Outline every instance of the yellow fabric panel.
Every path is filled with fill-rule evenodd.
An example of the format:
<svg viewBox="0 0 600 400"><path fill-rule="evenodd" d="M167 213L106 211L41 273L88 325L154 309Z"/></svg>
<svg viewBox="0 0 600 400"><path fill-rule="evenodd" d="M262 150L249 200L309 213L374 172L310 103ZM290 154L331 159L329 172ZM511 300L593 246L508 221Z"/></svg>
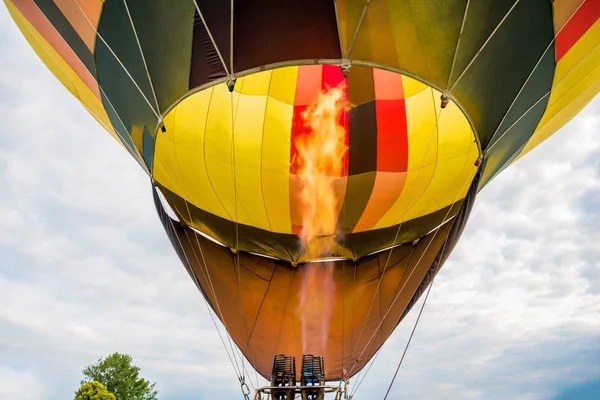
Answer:
<svg viewBox="0 0 600 400"><path fill-rule="evenodd" d="M263 71L256 73L240 78L241 81L236 82L236 91L243 94L250 95L267 95L271 81L272 70L267 71Z"/></svg>
<svg viewBox="0 0 600 400"><path fill-rule="evenodd" d="M10 14L26 39L37 55L54 75L83 105L102 126L122 145L121 140L116 134L100 100L96 97L90 89L64 60L49 44L20 12L12 2L6 0L5 4Z"/></svg>
<svg viewBox="0 0 600 400"><path fill-rule="evenodd" d="M474 164L478 157L478 149L470 125L462 112L455 103L451 102L440 114L438 122L438 152L436 169L427 188L418 201L406 214L403 220L409 220L427 214L445 207L463 198L466 194L477 169ZM437 99L440 93L434 91Z"/></svg>
<svg viewBox="0 0 600 400"><path fill-rule="evenodd" d="M553 5L554 31L556 35L563 27L585 0L554 0Z"/></svg>
<svg viewBox="0 0 600 400"><path fill-rule="evenodd" d="M143 127L137 126L137 125L132 127L131 132L131 137L134 144L140 152L142 151L143 131Z"/></svg>
<svg viewBox="0 0 600 400"><path fill-rule="evenodd" d="M265 205L272 230L276 232L287 233L292 233L289 200L289 186L290 134L292 127L293 107L272 97L267 100L262 147L262 187Z"/></svg>
<svg viewBox="0 0 600 400"><path fill-rule="evenodd" d="M401 75L402 83L403 90L405 98L413 96L420 93L429 87L425 84L409 77Z"/></svg>
<svg viewBox="0 0 600 400"><path fill-rule="evenodd" d="M267 96L259 96L242 94L239 99L235 121L234 131L235 159L235 174L238 205L238 216L242 216L239 209L243 209L248 220L240 218L240 222L267 230L271 229L265 209L262 192L261 171L261 151L263 138L264 118L266 110ZM266 94L269 80L260 82L262 73L246 77L243 87L243 93L248 85L254 93L264 88ZM260 76L255 81L254 76ZM258 86L262 83L266 83L262 86Z"/></svg>
<svg viewBox="0 0 600 400"><path fill-rule="evenodd" d="M600 49L599 45L600 31L600 21L597 21L563 57L557 64L552 91L547 108L534 133L520 154L519 158L531 150L549 137L575 116L577 112L599 92L598 87L600 80Z"/></svg>
<svg viewBox="0 0 600 400"><path fill-rule="evenodd" d="M235 221L237 216L237 222L250 225L250 220L246 214L243 205L235 201L235 191L233 178L232 123L232 106L234 114L237 110L237 105L241 95L236 92L230 93L225 84L219 84L213 88L213 96L209 107L205 132L205 147L204 160L209 179L220 201L226 210L230 220ZM238 192L238 200L240 195Z"/></svg>
<svg viewBox="0 0 600 400"><path fill-rule="evenodd" d="M566 75L571 74L571 71L577 66L578 69L582 67L577 65L587 56L587 58L584 62L589 63L590 58L598 57L598 49L597 47L600 42L600 20L595 22L589 30L581 36L581 37L561 59L557 64L553 81L553 87L557 85ZM594 54L589 54L594 51Z"/></svg>
<svg viewBox="0 0 600 400"><path fill-rule="evenodd" d="M298 73L298 66L286 67L277 69L272 71L270 87L269 88L269 96L286 104L293 105L296 93L296 89Z"/></svg>
<svg viewBox="0 0 600 400"><path fill-rule="evenodd" d="M215 89L211 88L194 94L178 105L164 118L165 132L158 131L155 147L153 176L156 181L181 197L198 207L223 218L229 218L228 213L217 195L207 172L204 155L205 147L205 135L207 116L212 94ZM182 211L182 217L187 218L186 213ZM227 167L226 171L230 172L231 168ZM228 153L232 153L230 147Z"/></svg>
<svg viewBox="0 0 600 400"><path fill-rule="evenodd" d="M393 225L400 220L406 220L407 210L416 202L426 189L434 173L436 163L438 142L436 124L436 115L437 111L433 98L433 92L430 88L406 99L406 108L408 135L408 169L407 178L402 193L394 204L375 226L374 229L382 228Z"/></svg>

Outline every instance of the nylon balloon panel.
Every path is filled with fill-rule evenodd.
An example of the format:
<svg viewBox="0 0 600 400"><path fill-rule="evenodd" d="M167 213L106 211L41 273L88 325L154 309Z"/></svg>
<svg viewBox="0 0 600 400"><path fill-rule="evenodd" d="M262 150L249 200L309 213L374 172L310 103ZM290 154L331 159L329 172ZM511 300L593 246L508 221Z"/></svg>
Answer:
<svg viewBox="0 0 600 400"><path fill-rule="evenodd" d="M183 262L190 267L211 306L247 359L263 377L269 379L273 354L290 354L301 360L302 354L312 353L324 356L327 380L340 379L343 367L353 375L362 369L393 331L447 239L452 223L447 224L433 232L416 245L401 246L393 251L388 263L388 251L355 262L308 263L292 269L288 263L244 253L240 254L239 265L229 250L216 244L173 221L168 221L166 228L173 234L176 248L180 249ZM328 292L319 294L320 298L312 299L311 306L318 307L308 331L301 326L299 316L307 311L303 303L301 286L310 274L314 280L329 280L333 283L327 288ZM206 262L197 257L201 250Z"/></svg>
<svg viewBox="0 0 600 400"><path fill-rule="evenodd" d="M334 182L339 227L346 236L375 229L387 234L383 229L413 220L427 223L425 217L445 208L463 198L477 169L474 164L478 157L478 150L468 122L456 105L451 104L441 112L437 104L440 94L426 85L396 73L363 67L354 67L346 83L338 66L316 65L275 69L239 78L231 94L224 83L193 94L179 103L164 117L165 133L159 133L154 154L153 177L170 197L178 196L186 202L173 201L175 209L187 223L225 243L231 244L231 239L217 234L225 228L206 225L223 224L214 218L206 219L208 213L224 221L237 221L241 225L276 234L297 235L302 231L302 179L297 175L296 144L308 131L300 115L326 90L343 84L350 108L339 117L346 132L347 151L342 160L344 172ZM419 231L423 235L441 222L436 220L434 225L425 224ZM297 253L297 245L293 240L286 240L292 244L287 253ZM190 204L205 213L190 212ZM411 241L420 236L409 236L402 240ZM265 249L265 255L280 256Z"/></svg>

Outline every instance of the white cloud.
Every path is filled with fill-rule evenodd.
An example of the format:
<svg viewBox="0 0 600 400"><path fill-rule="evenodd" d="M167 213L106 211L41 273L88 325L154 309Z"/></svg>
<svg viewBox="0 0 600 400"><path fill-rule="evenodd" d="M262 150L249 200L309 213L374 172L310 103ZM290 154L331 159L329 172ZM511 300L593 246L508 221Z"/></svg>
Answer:
<svg viewBox="0 0 600 400"><path fill-rule="evenodd" d="M0 377L0 399L69 399L78 384L82 367L113 351L130 352L146 377L157 382L163 399L199 398L219 392L219 398L240 398L237 381L200 295L171 248L153 209L149 180L140 168L55 80L27 46L4 9L0 8L0 118L3 124L0 139ZM596 99L585 112L547 143L504 172L481 193L463 239L437 279L414 340L392 392L393 397L440 398L547 399L572 384L600 377L600 248L596 245L600 240L600 99ZM386 345L359 392L359 398L382 397L417 314L413 311Z"/></svg>

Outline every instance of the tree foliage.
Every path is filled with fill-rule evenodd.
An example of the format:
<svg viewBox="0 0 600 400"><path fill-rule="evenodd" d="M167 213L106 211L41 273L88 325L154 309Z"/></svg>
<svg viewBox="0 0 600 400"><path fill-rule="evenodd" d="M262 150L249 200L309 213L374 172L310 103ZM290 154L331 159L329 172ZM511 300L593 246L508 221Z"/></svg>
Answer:
<svg viewBox="0 0 600 400"><path fill-rule="evenodd" d="M91 381L89 382L83 383L81 387L75 392L74 400L116 400L115 395L110 392L106 387L99 382L95 381Z"/></svg>
<svg viewBox="0 0 600 400"><path fill-rule="evenodd" d="M151 383L145 379L139 376L140 369L132 364L132 357L127 354L114 353L103 359L99 359L97 363L86 367L82 372L85 378L82 382L96 381L101 383L107 388L109 392L113 393L117 400L157 400L157 392L154 388L156 383Z"/></svg>

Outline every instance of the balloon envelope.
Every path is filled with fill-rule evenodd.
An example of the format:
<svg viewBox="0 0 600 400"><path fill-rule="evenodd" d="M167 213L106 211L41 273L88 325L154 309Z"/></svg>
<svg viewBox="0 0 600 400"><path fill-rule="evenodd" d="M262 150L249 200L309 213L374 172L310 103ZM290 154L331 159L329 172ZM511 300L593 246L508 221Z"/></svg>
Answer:
<svg viewBox="0 0 600 400"><path fill-rule="evenodd" d="M324 354L328 379L340 378L344 367L355 375L375 353L433 278L459 238L478 190L511 163L541 143L581 110L600 91L600 2L593 0L523 1L501 0L490 2L459 0L416 2L406 0L336 1L96 0L4 0L8 10L32 47L57 78L137 161L152 179L154 200L166 230L185 267L249 361L267 378L273 354ZM339 161L341 172L331 177L336 232L316 238L332 242L326 252L310 253L299 239L306 228L303 191L307 185L296 162L301 144L309 134L303 115L328 89L341 87L347 107L335 118L343 129L345 150Z"/></svg>

